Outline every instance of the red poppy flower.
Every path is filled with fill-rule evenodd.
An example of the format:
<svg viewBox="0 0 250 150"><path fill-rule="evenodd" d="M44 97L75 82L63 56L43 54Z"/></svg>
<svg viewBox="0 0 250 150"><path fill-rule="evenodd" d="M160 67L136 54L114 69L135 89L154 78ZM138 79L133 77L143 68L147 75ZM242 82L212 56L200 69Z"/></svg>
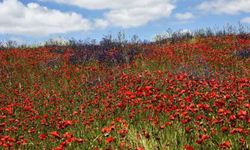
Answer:
<svg viewBox="0 0 250 150"><path fill-rule="evenodd" d="M66 127L72 125L72 121L70 120L65 120L64 122L63 120L63 125Z"/></svg>
<svg viewBox="0 0 250 150"><path fill-rule="evenodd" d="M242 110L241 109L238 113L239 118L241 119L245 118L246 114L247 116L247 111Z"/></svg>
<svg viewBox="0 0 250 150"><path fill-rule="evenodd" d="M244 146L246 144L246 140L244 138L240 138L239 140L241 144L242 143Z"/></svg>
<svg viewBox="0 0 250 150"><path fill-rule="evenodd" d="M231 145L230 141L226 141L222 143L219 145L220 148L227 149L231 147Z"/></svg>
<svg viewBox="0 0 250 150"><path fill-rule="evenodd" d="M45 140L47 137L47 135L45 134L40 134L39 137L41 140Z"/></svg>
<svg viewBox="0 0 250 150"><path fill-rule="evenodd" d="M106 143L110 143L115 141L116 140L112 137L108 137L107 139L106 137Z"/></svg>
<svg viewBox="0 0 250 150"><path fill-rule="evenodd" d="M136 150L143 150L145 149L141 147L137 147Z"/></svg>
<svg viewBox="0 0 250 150"><path fill-rule="evenodd" d="M194 150L194 148L193 147L189 145L186 145L184 146L185 150Z"/></svg>
<svg viewBox="0 0 250 150"><path fill-rule="evenodd" d="M58 132L56 131L52 131L54 132L50 132L50 136L51 135L57 138L60 138L60 136Z"/></svg>
<svg viewBox="0 0 250 150"><path fill-rule="evenodd" d="M221 128L221 131L224 132L228 131L228 127L225 127L225 126Z"/></svg>
<svg viewBox="0 0 250 150"><path fill-rule="evenodd" d="M71 133L67 132L66 131L63 135L64 138L72 138L73 136Z"/></svg>
<svg viewBox="0 0 250 150"><path fill-rule="evenodd" d="M78 143L83 143L84 141L85 140L81 138L77 138L74 140Z"/></svg>

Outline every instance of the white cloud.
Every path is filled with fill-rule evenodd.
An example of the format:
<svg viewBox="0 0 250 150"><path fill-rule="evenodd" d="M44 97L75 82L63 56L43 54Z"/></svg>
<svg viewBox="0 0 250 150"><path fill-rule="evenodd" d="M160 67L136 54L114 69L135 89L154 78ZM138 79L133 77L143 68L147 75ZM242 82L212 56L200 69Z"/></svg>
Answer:
<svg viewBox="0 0 250 150"><path fill-rule="evenodd" d="M242 21L240 22L245 23L249 23L250 25L250 17L246 17L240 20Z"/></svg>
<svg viewBox="0 0 250 150"><path fill-rule="evenodd" d="M161 18L168 17L172 12L172 11L175 7L173 3L176 0L70 0L72 1L66 0L44 0L47 1L52 1L65 4L74 5L82 8L94 10L105 10L106 12L104 16L103 20L107 20L104 22L106 25L107 22L111 25L123 27L123 28L136 27L144 25L151 21L153 21ZM102 23L98 21L98 23Z"/></svg>
<svg viewBox="0 0 250 150"><path fill-rule="evenodd" d="M98 10L107 9L119 9L136 7L147 6L153 5L161 3L162 4L169 4L169 3L174 0L41 0L44 1L52 1L54 2L66 4L73 5L84 8L89 9L95 10L100 9Z"/></svg>
<svg viewBox="0 0 250 150"><path fill-rule="evenodd" d="M107 20L101 19L95 19L94 23L96 28L98 28L103 29L109 26L109 22Z"/></svg>
<svg viewBox="0 0 250 150"><path fill-rule="evenodd" d="M91 23L89 20L82 18L79 14L72 12L62 12L58 10L50 9L43 7L36 3L30 3L26 5L22 4L19 0L3 0L0 4L0 34L15 34L34 35L38 36L43 35L47 35L57 33L64 33L76 31L86 31L91 29Z"/></svg>
<svg viewBox="0 0 250 150"><path fill-rule="evenodd" d="M151 21L156 20L160 18L166 17L170 15L174 7L174 6L167 4L162 4L160 3L156 5L151 5L140 7L127 8L119 9L112 10L105 15L107 20L112 24L116 26L120 26L125 28L134 27L140 26L146 24Z"/></svg>
<svg viewBox="0 0 250 150"><path fill-rule="evenodd" d="M207 11L208 12L212 12L216 13L221 14L221 13L228 14L232 15L237 14L241 12L249 13L250 11L250 0L210 0L208 1L203 2L197 7L201 10Z"/></svg>
<svg viewBox="0 0 250 150"><path fill-rule="evenodd" d="M134 1L126 0L41 0L44 1L52 1L57 3L61 3L65 4L72 5L88 9L96 10L99 9L99 10L104 9L113 9L122 8L126 6L131 4L131 2L134 3Z"/></svg>
<svg viewBox="0 0 250 150"><path fill-rule="evenodd" d="M187 13L177 13L175 16L177 19L182 21L185 20L183 21L194 19L195 18L193 14L189 12L185 12Z"/></svg>
<svg viewBox="0 0 250 150"><path fill-rule="evenodd" d="M152 21L170 16L175 6L173 3L177 0L107 0L70 0L72 1L64 0L40 0L43 1L53 1L58 3L62 3L76 6L87 9L96 10L103 10L104 12L102 18L94 18L90 20L82 17L81 15L73 12L64 12L57 10L48 8L41 5L37 3L32 3L24 4L19 0L4 0L0 2L0 34L17 34L25 35L40 36L61 33L65 33L77 31L87 31L93 29L104 29L109 26L114 26L126 28L142 26Z"/></svg>

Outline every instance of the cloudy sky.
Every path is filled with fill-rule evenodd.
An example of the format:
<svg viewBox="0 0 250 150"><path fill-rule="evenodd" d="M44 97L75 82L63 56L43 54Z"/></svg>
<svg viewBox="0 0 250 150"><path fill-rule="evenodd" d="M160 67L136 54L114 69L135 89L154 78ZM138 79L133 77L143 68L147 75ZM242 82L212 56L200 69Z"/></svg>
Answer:
<svg viewBox="0 0 250 150"><path fill-rule="evenodd" d="M85 39L88 37L98 39L108 34L115 34L120 31L124 31L129 39L134 34L138 35L143 39L151 40L153 36L164 32L169 28L176 30L182 29L189 30L194 30L208 27L215 28L222 27L227 24L236 25L240 23L250 27L250 0L0 0L0 40L15 40L19 42L39 42L51 38L55 38L59 37L69 39L73 37L77 39Z"/></svg>

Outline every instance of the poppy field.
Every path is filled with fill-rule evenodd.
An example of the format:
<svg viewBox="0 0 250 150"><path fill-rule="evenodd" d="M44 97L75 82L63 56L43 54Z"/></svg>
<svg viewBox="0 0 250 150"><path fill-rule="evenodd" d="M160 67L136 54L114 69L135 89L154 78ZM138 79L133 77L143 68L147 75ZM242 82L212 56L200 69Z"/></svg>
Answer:
<svg viewBox="0 0 250 150"><path fill-rule="evenodd" d="M59 46L28 48L13 48L0 50L0 149L52 149L56 150L71 149L96 149L167 150L200 150L217 149L250 150L250 144L250 39L250 35L227 35L223 36L199 37L172 42L127 45L123 48L106 45L107 49L99 53L97 45L91 52L76 46Z"/></svg>

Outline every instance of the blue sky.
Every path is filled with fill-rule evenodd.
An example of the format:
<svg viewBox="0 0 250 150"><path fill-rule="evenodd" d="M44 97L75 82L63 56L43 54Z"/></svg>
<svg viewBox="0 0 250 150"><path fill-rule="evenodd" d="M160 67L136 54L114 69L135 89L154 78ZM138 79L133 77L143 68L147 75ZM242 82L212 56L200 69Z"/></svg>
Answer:
<svg viewBox="0 0 250 150"><path fill-rule="evenodd" d="M249 27L250 24L250 0L0 0L0 17L4 19L0 19L0 41L15 40L21 43L38 43L51 38L72 39L84 39L88 38L100 40L105 35L110 34L115 35L120 31L125 32L128 39L134 34L139 35L140 39L152 40L155 35L164 33L169 27L174 31L183 29L193 31L202 28L221 28L227 24L238 26L239 23Z"/></svg>

